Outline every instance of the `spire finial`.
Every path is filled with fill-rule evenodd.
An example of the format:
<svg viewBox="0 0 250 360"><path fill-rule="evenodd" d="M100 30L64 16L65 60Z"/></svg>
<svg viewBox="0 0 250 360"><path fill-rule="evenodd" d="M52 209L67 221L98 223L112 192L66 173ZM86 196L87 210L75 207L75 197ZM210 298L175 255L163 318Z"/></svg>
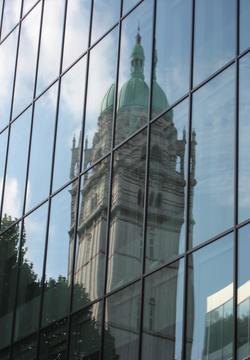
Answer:
<svg viewBox="0 0 250 360"><path fill-rule="evenodd" d="M140 44L141 42L140 27L140 23L138 22L137 30L136 41L137 44Z"/></svg>

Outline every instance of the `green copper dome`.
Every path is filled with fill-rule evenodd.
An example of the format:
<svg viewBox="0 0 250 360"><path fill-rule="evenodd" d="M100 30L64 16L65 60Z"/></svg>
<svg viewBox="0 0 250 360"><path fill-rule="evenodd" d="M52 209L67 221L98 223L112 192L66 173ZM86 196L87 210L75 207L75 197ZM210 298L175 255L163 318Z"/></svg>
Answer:
<svg viewBox="0 0 250 360"><path fill-rule="evenodd" d="M119 93L118 108L120 109L126 107L134 106L138 106L143 108L147 108L148 105L149 89L147 85L144 80L136 77L133 77L123 85Z"/></svg>
<svg viewBox="0 0 250 360"><path fill-rule="evenodd" d="M168 104L167 98L164 92L155 79L153 82L153 94L152 105L153 111L154 113L158 113L163 111L167 109L169 105Z"/></svg>
<svg viewBox="0 0 250 360"><path fill-rule="evenodd" d="M115 88L115 84L112 84L106 93L102 101L101 106L101 113L112 108L114 104Z"/></svg>

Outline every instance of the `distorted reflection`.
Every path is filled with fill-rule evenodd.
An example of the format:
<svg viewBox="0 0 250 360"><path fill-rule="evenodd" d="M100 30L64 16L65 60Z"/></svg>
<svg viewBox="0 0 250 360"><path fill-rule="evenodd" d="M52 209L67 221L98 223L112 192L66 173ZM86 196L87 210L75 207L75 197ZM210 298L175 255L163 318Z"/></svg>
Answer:
<svg viewBox="0 0 250 360"><path fill-rule="evenodd" d="M0 135L0 198L2 201L2 197L3 181L4 173L6 154L6 148L7 142L8 130L7 129L2 133Z"/></svg>
<svg viewBox="0 0 250 360"><path fill-rule="evenodd" d="M33 98L35 76L37 59L38 41L40 26L41 6L41 2L33 9L29 16L25 18L22 24L20 38L18 57L17 70L15 82L15 89L13 109L13 118L21 112L26 106L30 104Z"/></svg>
<svg viewBox="0 0 250 360"><path fill-rule="evenodd" d="M127 142L115 152L114 157L112 185L112 196L111 217L109 233L109 247L108 270L108 289L110 290L120 286L140 275L141 271L143 250L143 224L144 202L145 177L146 161L146 131L143 131Z"/></svg>
<svg viewBox="0 0 250 360"><path fill-rule="evenodd" d="M249 29L250 9L250 2L247 0L240 0L240 49L241 53L243 51L250 46L249 35Z"/></svg>
<svg viewBox="0 0 250 360"><path fill-rule="evenodd" d="M192 137L193 144L191 147L192 160L190 166L190 170L197 181L197 184L191 194L190 199L190 207L194 207L190 214L189 222L191 233L190 231L189 245L194 246L222 232L233 225L233 182L234 160L234 131L235 103L235 84L234 79L235 67L230 67L224 72L209 82L194 93L193 100L193 111L192 124L193 128ZM193 176L190 185L192 186Z"/></svg>
<svg viewBox="0 0 250 360"><path fill-rule="evenodd" d="M189 0L161 0L157 2L156 35L156 47L154 50L154 57L155 67L154 71L153 94L153 116L157 115L182 96L188 91L189 79L190 54L191 32L191 8L192 2ZM165 97L167 93L168 98Z"/></svg>
<svg viewBox="0 0 250 360"><path fill-rule="evenodd" d="M105 328L106 330L104 338L104 350L103 359L108 360L128 360L126 359L134 360L138 360L139 337L140 319L140 283L136 283L108 297L106 301L105 316ZM111 347L113 344L114 340L114 352Z"/></svg>
<svg viewBox="0 0 250 360"><path fill-rule="evenodd" d="M233 328L233 285L232 281L233 277L233 237L229 235L224 238L196 252L189 257L188 270L189 270L188 283L187 331L186 344L186 359L191 360L209 359L218 360L228 360L232 359Z"/></svg>
<svg viewBox="0 0 250 360"><path fill-rule="evenodd" d="M64 44L63 65L65 69L70 65L81 55L87 50L88 44L89 28L90 20L91 0L84 0L80 1L72 0L67 0L67 9L66 26Z"/></svg>
<svg viewBox="0 0 250 360"><path fill-rule="evenodd" d="M236 18L235 14L236 8L236 4L234 0L200 0L196 2L195 11L195 33L194 56L194 83L197 84L213 73L229 61L235 57L235 50Z"/></svg>
<svg viewBox="0 0 250 360"><path fill-rule="evenodd" d="M56 141L53 178L53 191L68 182L69 178L72 179L78 175L80 170L79 166L81 146L81 133L83 117L83 103L85 90L86 58L83 58L63 76L61 80L60 97L57 125ZM72 145L71 151L70 153L70 148Z"/></svg>
<svg viewBox="0 0 250 360"><path fill-rule="evenodd" d="M84 144L84 157L83 168L85 169L98 160L110 150L111 144L115 93L116 67L117 61L118 29L116 28L102 40L102 42L97 45L90 51L90 56L87 99L85 121Z"/></svg>
<svg viewBox="0 0 250 360"><path fill-rule="evenodd" d="M31 110L28 110L12 124L10 130L10 137L7 168L6 171L6 178L4 191L3 208L3 214L18 218L22 215L25 189L28 154L29 139L30 135L31 115Z"/></svg>
<svg viewBox="0 0 250 360"><path fill-rule="evenodd" d="M20 18L21 12L21 6L22 0L13 0L11 1L4 1L4 12L3 16L2 25L1 39L3 39L12 29L18 22Z"/></svg>
<svg viewBox="0 0 250 360"><path fill-rule="evenodd" d="M147 224L146 261L146 268L149 271L158 266L173 258L184 251L185 227L185 213L186 209L185 204L187 163L187 151L186 146L187 138L186 129L188 126L188 102L186 100L171 111L167 113L151 125L151 134L149 162L149 178L148 201Z"/></svg>
<svg viewBox="0 0 250 360"><path fill-rule="evenodd" d="M19 270L19 280L18 287L16 316L15 329L15 340L18 340L23 337L31 334L36 331L38 327L41 291L42 289L41 283L42 279L44 255L47 218L47 205L44 205L27 217L25 218L23 226L21 239L23 251L20 260L22 265Z"/></svg>
<svg viewBox="0 0 250 360"><path fill-rule="evenodd" d="M75 314L72 319L72 325L70 347L70 360L91 359L95 360L100 358L101 340L102 318L102 308L103 304L100 302L89 307ZM111 334L109 330L104 329L105 342L106 342L107 359L112 359L114 354L114 339Z"/></svg>
<svg viewBox="0 0 250 360"><path fill-rule="evenodd" d="M0 129L3 129L5 125L9 122L10 116L10 112L12 97L13 83L15 63L18 30L17 28L1 45L0 50L0 99L1 97L0 106Z"/></svg>
<svg viewBox="0 0 250 360"><path fill-rule="evenodd" d="M13 225L16 219L14 219L9 216L5 215L1 221L1 230L3 233L0 237L0 295L0 327L1 329L0 346L1 349L9 345L11 334L11 330L12 324L15 299L17 275L18 261L18 255L20 240L20 224ZM10 229L6 231L7 227Z"/></svg>
<svg viewBox="0 0 250 360"><path fill-rule="evenodd" d="M37 95L43 90L53 81L58 77L59 73L59 67L60 63L62 42L63 28L63 24L65 5L65 0L55 0L51 1L44 1L44 9L42 29L42 34L40 47L39 60L38 72L37 89Z"/></svg>
<svg viewBox="0 0 250 360"><path fill-rule="evenodd" d="M118 99L117 106L116 127L115 142L117 144L130 136L134 132L146 124L148 116L149 90L151 62L152 54L152 17L153 11L152 6L153 2L150 0L146 0L127 18L124 19L122 26L120 64L119 70ZM167 99L163 95L163 102ZM158 100L162 103L162 97ZM138 29L136 35L136 26ZM129 54L131 54L129 59Z"/></svg>
<svg viewBox="0 0 250 360"><path fill-rule="evenodd" d="M237 331L238 339L237 344L238 352L237 360L245 360L250 358L250 272L249 267L250 239L250 226L248 225L239 230L238 243L238 305L238 326Z"/></svg>
<svg viewBox="0 0 250 360"><path fill-rule="evenodd" d="M158 360L171 359L180 360L182 348L182 331L183 309L183 289L184 273L183 260L179 263L177 262L165 268L146 278L145 283L144 303L142 359L147 360Z"/></svg>
<svg viewBox="0 0 250 360"><path fill-rule="evenodd" d="M28 337L14 345L13 352L13 358L19 360L36 360L37 358L37 335L33 335L35 336ZM2 358L2 353L1 355L1 360L5 359L6 358Z"/></svg>
<svg viewBox="0 0 250 360"><path fill-rule="evenodd" d="M250 57L248 53L241 59L240 64L240 78L239 101L239 167L239 191L238 195L239 217L238 221L241 222L249 218L250 216L250 199L249 195L250 191L250 156L249 152L250 142L249 136L250 130L249 104L250 78Z"/></svg>
<svg viewBox="0 0 250 360"><path fill-rule="evenodd" d="M78 222L77 241L75 260L74 278L75 282L74 293L74 309L79 309L87 303L103 295L104 286L105 270L106 239L107 229L108 195L110 172L110 159L107 158L83 175L81 183L81 195L79 209L80 213ZM73 259L74 232L70 232L70 259ZM72 187L71 193L72 199L72 206L75 206L77 199L77 194ZM83 287L85 291L79 291Z"/></svg>
<svg viewBox="0 0 250 360"><path fill-rule="evenodd" d="M51 166L55 124L56 108L56 104L58 84L57 83L49 89L45 94L36 101L34 113L30 154L30 159L28 179L28 184L26 204L26 211L32 208L48 197L50 188Z"/></svg>
<svg viewBox="0 0 250 360"><path fill-rule="evenodd" d="M118 22L120 16L120 12L121 0L95 0L94 2L93 17L91 37L91 42L93 43L99 38L117 22ZM105 16L102 15L105 14Z"/></svg>

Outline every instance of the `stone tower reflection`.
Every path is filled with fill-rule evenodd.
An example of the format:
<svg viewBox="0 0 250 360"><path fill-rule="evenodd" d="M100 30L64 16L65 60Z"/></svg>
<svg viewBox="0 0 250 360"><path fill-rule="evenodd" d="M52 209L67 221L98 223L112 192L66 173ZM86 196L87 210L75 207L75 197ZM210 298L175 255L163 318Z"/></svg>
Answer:
<svg viewBox="0 0 250 360"><path fill-rule="evenodd" d="M179 254L181 233L184 226L186 181L185 177L187 142L185 129L180 137L176 128L173 111L169 111L159 119L152 129L151 137L147 229L147 239L146 262L149 269L162 264ZM145 190L144 186L146 155L146 133L141 133L130 140L115 153L113 166L111 219L109 233L108 276L107 286L109 290L119 287L131 280L141 271L142 266L143 240L142 231ZM94 299L103 295L105 268L109 178L110 171L106 161L102 161L85 174L82 182L79 225L74 274L74 282L84 288L90 299ZM148 112L149 87L144 78L144 53L141 36L138 31L131 57L130 79L121 87L118 96L118 104L116 120L116 141L121 142L146 123ZM100 154L107 153L111 139L114 105L115 85L112 84L103 99L97 128L91 146L86 139L84 146L84 167L86 168L100 158ZM157 82L156 75L157 56L155 51L153 85L153 116L159 114L169 107L166 95ZM79 166L80 147L82 134L79 134L79 145L73 138L72 153L71 178L75 176L75 171ZM70 229L70 243L69 276L72 265L73 249L73 233ZM191 189L195 184L195 156L191 160ZM172 296L177 296L177 283L171 279L170 290ZM76 188L72 188L72 213L75 209L76 197ZM114 336L116 337L115 323L117 319L112 319L112 314L108 314L108 323L114 325ZM195 223L193 219L188 240L192 242L192 228ZM196 147L195 133L192 133L192 146ZM192 205L189 210L192 219ZM122 351L119 358L123 360ZM153 301L157 306L157 298ZM173 348L176 340L173 338ZM190 203L192 203L192 189ZM161 296L159 291L157 296Z"/></svg>

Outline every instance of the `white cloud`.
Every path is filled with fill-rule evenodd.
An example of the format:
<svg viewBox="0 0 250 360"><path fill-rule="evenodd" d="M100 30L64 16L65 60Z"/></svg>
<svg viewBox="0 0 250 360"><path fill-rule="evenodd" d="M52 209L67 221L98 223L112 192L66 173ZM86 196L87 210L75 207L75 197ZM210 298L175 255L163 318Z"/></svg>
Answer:
<svg viewBox="0 0 250 360"><path fill-rule="evenodd" d="M5 183L4 200L3 213L9 215L13 217L19 217L21 209L20 194L18 183L18 180L15 178L8 178ZM3 181L1 178L0 183L0 189L2 189Z"/></svg>

